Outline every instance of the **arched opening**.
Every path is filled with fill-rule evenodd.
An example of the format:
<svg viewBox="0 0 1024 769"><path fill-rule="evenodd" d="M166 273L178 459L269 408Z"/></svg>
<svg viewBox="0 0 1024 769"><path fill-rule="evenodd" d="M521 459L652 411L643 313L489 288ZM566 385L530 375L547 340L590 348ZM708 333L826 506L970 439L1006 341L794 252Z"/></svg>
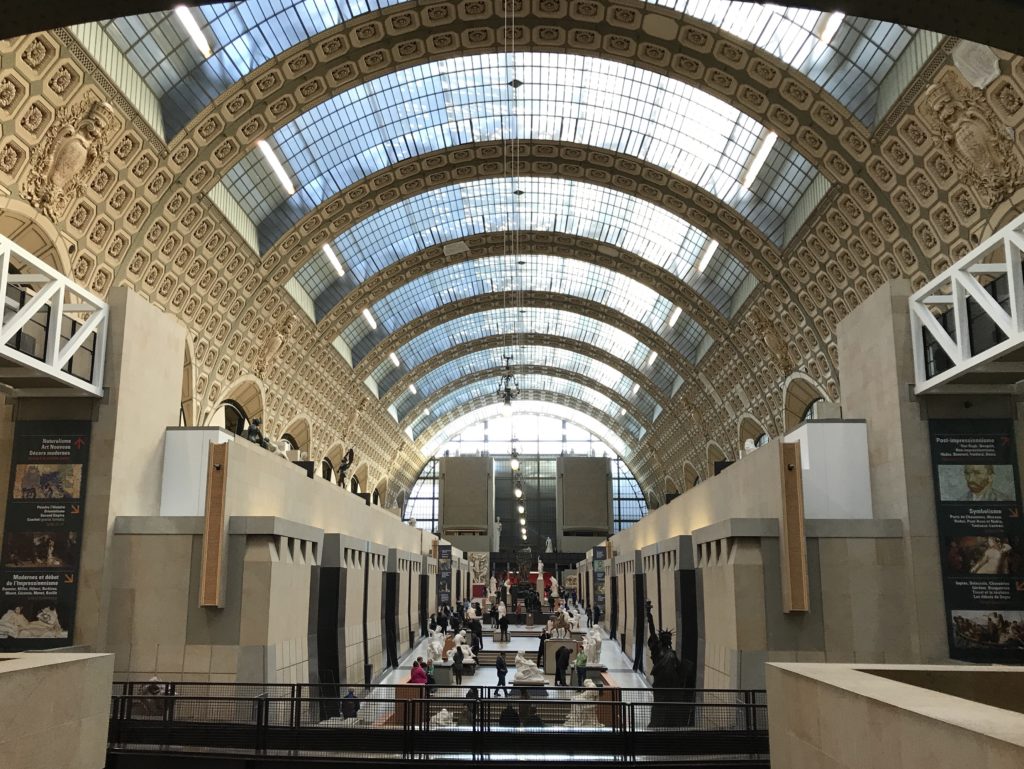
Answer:
<svg viewBox="0 0 1024 769"><path fill-rule="evenodd" d="M71 258L67 251L75 248L74 244L68 244L63 241L56 226L29 204L21 200L0 196L0 232L37 258L65 275L71 275ZM91 289L97 291L96 286Z"/></svg>
<svg viewBox="0 0 1024 769"><path fill-rule="evenodd" d="M218 427L236 435L244 435L248 428L250 423L250 418L242 404L232 399L228 399L220 403L209 421L210 426Z"/></svg>
<svg viewBox="0 0 1024 769"><path fill-rule="evenodd" d="M664 483L664 498L666 504L680 495L680 491L674 479L670 476L666 476Z"/></svg>
<svg viewBox="0 0 1024 769"><path fill-rule="evenodd" d="M375 505L379 505L380 501L380 495L378 490L374 489L371 496L371 504Z"/></svg>
<svg viewBox="0 0 1024 769"><path fill-rule="evenodd" d="M812 380L804 374L795 373L789 377L784 387L784 423L787 433L811 417L815 403L827 400L825 392Z"/></svg>
<svg viewBox="0 0 1024 769"><path fill-rule="evenodd" d="M718 444L712 441L707 445L707 467L709 478L717 475L725 469L731 463L724 451Z"/></svg>
<svg viewBox="0 0 1024 769"><path fill-rule="evenodd" d="M306 457L308 457L310 452L311 434L309 423L305 418L297 418L292 421L282 433L281 440L287 440L291 446L291 450L296 450Z"/></svg>
<svg viewBox="0 0 1024 769"><path fill-rule="evenodd" d="M321 476L326 480L332 482L334 481L334 465L329 457L324 457L321 461Z"/></svg>
<svg viewBox="0 0 1024 769"><path fill-rule="evenodd" d="M261 384L252 377L243 377L226 389L225 396L211 412L207 420L207 425L220 427L235 433L241 435L243 430L247 429L250 421L262 418L264 399ZM239 414L244 418L244 423L240 429L237 428ZM225 408L229 403L231 408Z"/></svg>
<svg viewBox="0 0 1024 769"><path fill-rule="evenodd" d="M179 414L179 426L190 427L196 424L196 415L195 411L197 406L194 387L194 368L191 339L186 339L182 376L181 398Z"/></svg>
<svg viewBox="0 0 1024 769"><path fill-rule="evenodd" d="M360 493L360 483L357 477L353 476L350 481L350 491L353 493Z"/></svg>
<svg viewBox="0 0 1024 769"><path fill-rule="evenodd" d="M759 421L751 415L743 415L739 422L738 429L738 444L739 450L743 453L747 453L768 443L770 437Z"/></svg>
<svg viewBox="0 0 1024 769"><path fill-rule="evenodd" d="M689 489L694 487L701 482L701 477L695 466L688 462L685 462L683 469L685 489Z"/></svg>
<svg viewBox="0 0 1024 769"><path fill-rule="evenodd" d="M298 441L294 436L287 432L284 432L281 437L280 440L289 444L289 447L285 450L298 450Z"/></svg>

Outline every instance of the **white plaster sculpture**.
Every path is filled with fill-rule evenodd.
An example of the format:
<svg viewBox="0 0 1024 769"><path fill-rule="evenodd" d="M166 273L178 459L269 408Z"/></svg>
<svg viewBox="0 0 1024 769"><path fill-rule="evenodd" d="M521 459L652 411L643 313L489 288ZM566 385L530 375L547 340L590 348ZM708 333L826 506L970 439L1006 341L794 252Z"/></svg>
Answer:
<svg viewBox="0 0 1024 769"><path fill-rule="evenodd" d="M456 721L453 714L445 708L441 708L443 709L430 718L430 725L432 728L443 727L452 727L456 726Z"/></svg>
<svg viewBox="0 0 1024 769"><path fill-rule="evenodd" d="M470 647L466 642L466 638L464 633L461 629L453 638L454 644L453 648L458 646L462 649L464 657L463 662L466 664L475 663L475 658Z"/></svg>
<svg viewBox="0 0 1024 769"><path fill-rule="evenodd" d="M596 703L598 699L599 693L594 681L587 679L583 685L583 689L573 694L570 711L564 723L565 726L576 727L596 728L604 726L596 716Z"/></svg>
<svg viewBox="0 0 1024 769"><path fill-rule="evenodd" d="M754 439L749 438L744 441L744 455L748 455L753 453L757 449Z"/></svg>
<svg viewBox="0 0 1024 769"><path fill-rule="evenodd" d="M504 601L500 601L498 605L498 612L499 620L507 614L507 609Z"/></svg>
<svg viewBox="0 0 1024 769"><path fill-rule="evenodd" d="M441 661L444 643L444 634L437 628L431 635L428 645L428 659L435 661Z"/></svg>
<svg viewBox="0 0 1024 769"><path fill-rule="evenodd" d="M568 626L569 626L570 632L574 632L579 629L580 615L579 613L573 613L563 608L562 613Z"/></svg>
<svg viewBox="0 0 1024 769"><path fill-rule="evenodd" d="M553 553L553 546L552 541L550 537L546 537L545 542L545 553Z"/></svg>
<svg viewBox="0 0 1024 769"><path fill-rule="evenodd" d="M595 666L600 664L600 660L602 644L602 640L600 632L597 628L592 628L584 639L583 644L584 653L586 654L588 666Z"/></svg>
<svg viewBox="0 0 1024 769"><path fill-rule="evenodd" d="M497 593L497 582L496 578L492 575L489 581L489 588L488 597L495 596Z"/></svg>
<svg viewBox="0 0 1024 769"><path fill-rule="evenodd" d="M560 597L559 586L559 582L553 575L550 580L550 587L551 595L554 599Z"/></svg>
<svg viewBox="0 0 1024 769"><path fill-rule="evenodd" d="M502 528L502 524L500 520L495 520L492 548L492 552L500 552L500 544Z"/></svg>
<svg viewBox="0 0 1024 769"><path fill-rule="evenodd" d="M523 684L535 684L542 685L546 684L545 676L536 663L526 657L523 651L519 651L516 656L515 661L516 672L512 683Z"/></svg>

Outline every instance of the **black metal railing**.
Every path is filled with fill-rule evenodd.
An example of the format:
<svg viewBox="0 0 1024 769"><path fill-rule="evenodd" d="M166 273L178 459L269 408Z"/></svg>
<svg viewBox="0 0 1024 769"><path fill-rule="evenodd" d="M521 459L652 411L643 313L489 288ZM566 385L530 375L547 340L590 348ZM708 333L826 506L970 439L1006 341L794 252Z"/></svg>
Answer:
<svg viewBox="0 0 1024 769"><path fill-rule="evenodd" d="M762 690L666 690L605 688L591 689L536 687L437 687L432 690L410 685L385 686L307 685L124 682L114 685L108 742L111 751L158 750L275 754L411 760L421 756L486 757L505 755L563 755L595 761L672 760L724 757L766 766L768 751L766 698Z"/></svg>

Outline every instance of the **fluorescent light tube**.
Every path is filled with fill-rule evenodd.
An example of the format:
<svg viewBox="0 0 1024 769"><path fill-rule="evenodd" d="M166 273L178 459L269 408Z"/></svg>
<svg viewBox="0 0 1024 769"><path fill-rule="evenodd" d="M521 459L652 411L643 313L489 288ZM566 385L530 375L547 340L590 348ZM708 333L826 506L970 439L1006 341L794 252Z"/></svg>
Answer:
<svg viewBox="0 0 1024 769"><path fill-rule="evenodd" d="M210 58L212 55L212 49L210 44L203 33L190 8L184 5L179 5L174 8L176 14L195 45L205 58Z"/></svg>
<svg viewBox="0 0 1024 769"><path fill-rule="evenodd" d="M701 273L705 270L720 245L717 240L711 239L706 244L697 267L697 271Z"/></svg>
<svg viewBox="0 0 1024 769"><path fill-rule="evenodd" d="M396 368L401 365L400 361L395 352L389 353L389 358L393 364Z"/></svg>
<svg viewBox="0 0 1024 769"><path fill-rule="evenodd" d="M680 316L681 316L682 310L680 307L676 307L672 313L669 319L668 327L674 327Z"/></svg>
<svg viewBox="0 0 1024 769"><path fill-rule="evenodd" d="M330 245L325 243L322 248L325 255L339 277L344 277L345 272L338 259L331 248Z"/></svg>
<svg viewBox="0 0 1024 769"><path fill-rule="evenodd" d="M413 395L417 395L417 389L414 384L410 384L408 390L409 388L409 392Z"/></svg>
<svg viewBox="0 0 1024 769"><path fill-rule="evenodd" d="M650 366L654 363L658 356L657 350L652 350L646 362L646 366Z"/></svg>
<svg viewBox="0 0 1024 769"><path fill-rule="evenodd" d="M377 324L370 311L368 307L362 310L362 314L365 320L372 330L376 330Z"/></svg>
<svg viewBox="0 0 1024 769"><path fill-rule="evenodd" d="M259 140L257 144L277 177L282 187L289 195L293 195L295 191L294 186L282 164L274 152L269 143L264 140Z"/></svg>
<svg viewBox="0 0 1024 769"><path fill-rule="evenodd" d="M775 132L769 131L762 136L758 145L756 145L751 162L741 181L741 186L744 190L749 189L764 165L770 152L774 146L778 138Z"/></svg>

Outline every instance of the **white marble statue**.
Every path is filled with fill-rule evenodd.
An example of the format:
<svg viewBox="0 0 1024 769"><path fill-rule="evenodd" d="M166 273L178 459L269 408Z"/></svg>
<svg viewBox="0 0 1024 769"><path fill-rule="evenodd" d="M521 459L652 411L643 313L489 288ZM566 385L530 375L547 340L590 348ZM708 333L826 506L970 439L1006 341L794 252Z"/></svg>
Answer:
<svg viewBox="0 0 1024 769"><path fill-rule="evenodd" d="M567 609L563 608L562 613L571 632L578 631L581 616L577 611L576 613L568 611Z"/></svg>
<svg viewBox="0 0 1024 769"><path fill-rule="evenodd" d="M460 630L453 638L454 644L453 649L456 647L461 647L464 657L463 662L467 664L475 662L475 658L472 653L470 646L466 642L466 638L464 631Z"/></svg>
<svg viewBox="0 0 1024 769"><path fill-rule="evenodd" d="M553 553L553 545L552 541L550 537L546 537L545 542L545 553Z"/></svg>
<svg viewBox="0 0 1024 769"><path fill-rule="evenodd" d="M497 582L496 578L492 575L489 581L489 588L488 597L497 596Z"/></svg>
<svg viewBox="0 0 1024 769"><path fill-rule="evenodd" d="M440 711L430 718L430 727L434 728L439 727L453 727L457 725L454 715L450 711L443 707Z"/></svg>
<svg viewBox="0 0 1024 769"><path fill-rule="evenodd" d="M502 528L502 524L500 520L495 520L494 530L493 531L492 552L500 552L500 545Z"/></svg>
<svg viewBox="0 0 1024 769"><path fill-rule="evenodd" d="M587 679L583 685L583 689L573 694L571 698L573 703L564 723L565 726L572 727L599 728L603 726L596 716L596 703L600 694L593 680Z"/></svg>
<svg viewBox="0 0 1024 769"><path fill-rule="evenodd" d="M435 629L431 634L428 644L428 659L435 661L440 661L442 657L445 635L439 629Z"/></svg>
<svg viewBox="0 0 1024 769"><path fill-rule="evenodd" d="M512 683L523 684L535 684L542 685L546 684L545 676L536 663L531 660L525 655L523 651L519 651L516 656L515 661L516 672Z"/></svg>
<svg viewBox="0 0 1024 769"><path fill-rule="evenodd" d="M560 597L559 587L559 583L555 576L550 577L550 587L551 595L554 599Z"/></svg>
<svg viewBox="0 0 1024 769"><path fill-rule="evenodd" d="M500 601L498 605L498 612L499 620L507 614L507 609L504 601Z"/></svg>
<svg viewBox="0 0 1024 769"><path fill-rule="evenodd" d="M588 666L595 666L600 664L602 641L600 631L595 627L590 630L583 640L583 650L586 655Z"/></svg>

